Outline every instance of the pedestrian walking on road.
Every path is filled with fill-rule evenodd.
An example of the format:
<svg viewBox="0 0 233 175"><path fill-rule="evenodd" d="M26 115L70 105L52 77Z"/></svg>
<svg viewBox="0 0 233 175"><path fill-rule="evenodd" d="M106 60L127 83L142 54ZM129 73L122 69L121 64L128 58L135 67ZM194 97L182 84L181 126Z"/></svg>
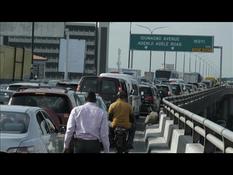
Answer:
<svg viewBox="0 0 233 175"><path fill-rule="evenodd" d="M109 134L108 121L107 112L103 110L96 105L96 96L94 92L89 92L86 98L86 103L83 105L75 107L71 112L68 120L67 127L64 140L64 152L67 152L69 149L69 145L73 135L74 135L74 153L100 153L102 146L105 153L109 153Z"/></svg>

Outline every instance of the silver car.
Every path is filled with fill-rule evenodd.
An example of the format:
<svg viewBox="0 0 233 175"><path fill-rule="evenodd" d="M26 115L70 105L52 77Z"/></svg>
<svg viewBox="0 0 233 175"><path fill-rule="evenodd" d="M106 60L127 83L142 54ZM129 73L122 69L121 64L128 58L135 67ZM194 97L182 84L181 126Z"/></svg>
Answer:
<svg viewBox="0 0 233 175"><path fill-rule="evenodd" d="M85 97L87 94L86 92L76 92L76 95L78 96L75 97L78 104L82 105L86 102ZM107 108L102 98L102 97L97 94L96 95L96 100L97 100L96 102L97 106L104 110L105 111L107 111Z"/></svg>
<svg viewBox="0 0 233 175"><path fill-rule="evenodd" d="M38 107L20 106L0 105L0 151L10 153L49 153L62 152L62 147L63 142L58 140L59 133L53 124L48 115L43 109Z"/></svg>

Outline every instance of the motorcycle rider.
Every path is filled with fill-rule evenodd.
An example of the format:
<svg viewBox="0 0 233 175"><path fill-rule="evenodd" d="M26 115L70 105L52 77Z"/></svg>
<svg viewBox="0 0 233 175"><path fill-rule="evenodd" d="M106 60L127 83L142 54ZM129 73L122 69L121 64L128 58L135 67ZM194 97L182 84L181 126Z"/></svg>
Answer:
<svg viewBox="0 0 233 175"><path fill-rule="evenodd" d="M127 94L123 91L119 91L117 95L118 97L118 99L110 105L109 109L108 110L109 115L109 119L111 122L111 124L109 129L109 133L110 143L112 147L114 142L113 140L114 136L114 129L119 126L124 128L128 129L129 133L127 144L128 149L132 149L133 147L133 142L135 131L135 126L134 121L135 123L132 107L128 102L127 104Z"/></svg>

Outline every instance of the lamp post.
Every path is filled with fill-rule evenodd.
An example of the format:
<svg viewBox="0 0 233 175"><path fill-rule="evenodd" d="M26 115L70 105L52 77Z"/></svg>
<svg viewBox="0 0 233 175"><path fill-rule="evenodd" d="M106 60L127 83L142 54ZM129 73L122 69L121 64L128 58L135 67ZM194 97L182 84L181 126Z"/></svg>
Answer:
<svg viewBox="0 0 233 175"><path fill-rule="evenodd" d="M195 61L195 71L196 73L196 69L197 59L197 55L194 56L196 56Z"/></svg>
<svg viewBox="0 0 233 175"><path fill-rule="evenodd" d="M163 28L168 28L164 26L165 27L156 27L152 29L146 26L142 25L136 24L138 26L146 29L149 30L150 34L152 35L155 30ZM150 49L150 59L149 68L149 72L151 72L151 62L152 52ZM164 52L164 61L165 63L165 59L166 55Z"/></svg>
<svg viewBox="0 0 233 175"><path fill-rule="evenodd" d="M65 29L66 39L66 54L65 67L64 76L64 80L68 80L68 64L69 50L69 29L67 28Z"/></svg>
<svg viewBox="0 0 233 175"><path fill-rule="evenodd" d="M128 68L130 68L130 44L131 34L132 22L130 22L130 26L129 37L129 45L128 58Z"/></svg>
<svg viewBox="0 0 233 175"><path fill-rule="evenodd" d="M31 72L30 75L31 73L30 78L31 79L35 78L34 77L34 69L33 64L34 62L33 61L34 47L34 30L35 22L32 22L32 35L31 40L32 38L31 43L31 50L32 54L31 63L31 70L30 70Z"/></svg>

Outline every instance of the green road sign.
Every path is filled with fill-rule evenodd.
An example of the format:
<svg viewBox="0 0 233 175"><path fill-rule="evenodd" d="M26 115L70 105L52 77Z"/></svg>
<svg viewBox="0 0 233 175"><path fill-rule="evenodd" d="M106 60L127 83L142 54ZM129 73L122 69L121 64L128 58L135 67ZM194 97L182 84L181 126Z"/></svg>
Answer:
<svg viewBox="0 0 233 175"><path fill-rule="evenodd" d="M214 36L210 36L182 35L159 35L139 34L131 34L130 39L130 49L133 50L144 50L165 51L172 51L191 52L213 52L214 40Z"/></svg>

